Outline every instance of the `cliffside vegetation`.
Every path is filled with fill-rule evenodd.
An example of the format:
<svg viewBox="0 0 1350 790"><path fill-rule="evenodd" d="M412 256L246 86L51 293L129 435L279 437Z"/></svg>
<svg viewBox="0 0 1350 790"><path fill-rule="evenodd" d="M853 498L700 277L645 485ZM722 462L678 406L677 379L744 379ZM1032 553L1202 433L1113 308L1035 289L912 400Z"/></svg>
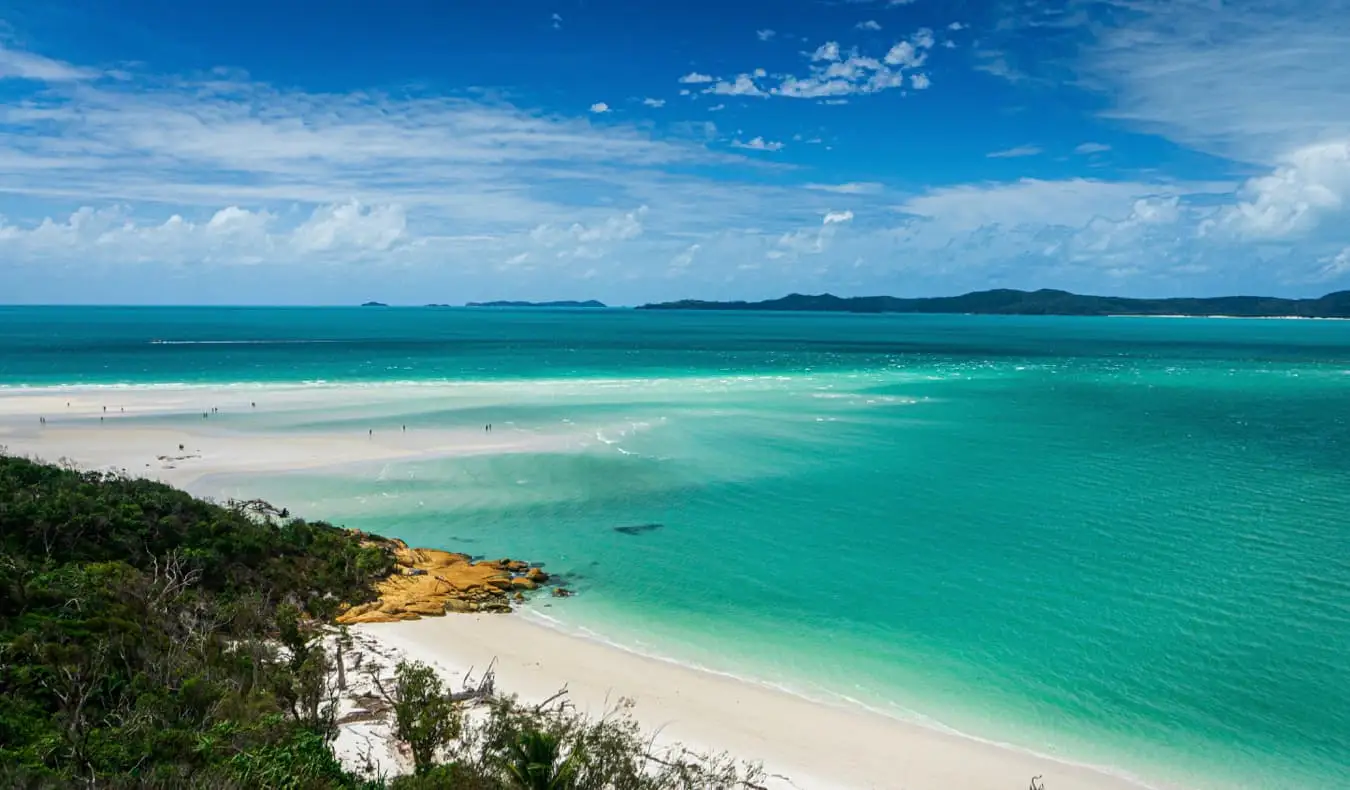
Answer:
<svg viewBox="0 0 1350 790"><path fill-rule="evenodd" d="M343 605L373 601L377 584L396 567L392 545L322 523L293 518L260 502L214 505L159 483L51 466L0 454L0 787L219 788L482 788L631 789L755 787L755 772L725 760L649 755L649 743L623 709L599 722L579 717L560 698L545 706L526 706L498 695L452 695L426 666L404 664L381 683L383 706L392 714L395 735L416 761L416 774L390 779L344 769L331 748L338 726L338 687L343 684L342 637L328 624Z"/></svg>

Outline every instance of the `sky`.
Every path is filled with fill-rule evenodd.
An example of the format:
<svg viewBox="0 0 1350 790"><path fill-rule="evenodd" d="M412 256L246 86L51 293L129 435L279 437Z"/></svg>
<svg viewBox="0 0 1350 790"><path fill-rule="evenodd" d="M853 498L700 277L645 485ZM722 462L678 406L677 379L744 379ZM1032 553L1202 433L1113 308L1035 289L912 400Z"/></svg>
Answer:
<svg viewBox="0 0 1350 790"><path fill-rule="evenodd" d="M650 3L631 0L443 0L187 3L176 0L0 0L0 303L243 304L459 303L487 299L594 299L621 305L680 298L763 299L791 292L928 296L1004 287L1135 296L1258 294L1314 297L1350 284L1350 0L738 0Z"/></svg>

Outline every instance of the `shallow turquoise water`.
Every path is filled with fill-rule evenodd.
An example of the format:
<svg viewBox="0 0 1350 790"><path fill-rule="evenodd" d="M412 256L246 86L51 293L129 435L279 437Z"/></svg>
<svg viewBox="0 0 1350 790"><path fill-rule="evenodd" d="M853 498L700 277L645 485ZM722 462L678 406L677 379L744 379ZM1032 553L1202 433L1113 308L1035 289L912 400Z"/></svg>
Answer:
<svg viewBox="0 0 1350 790"><path fill-rule="evenodd" d="M582 429L595 440L576 452L463 458L212 481L223 489L266 496L302 512L432 545L537 559L572 576L581 595L538 612L629 647L776 683L815 697L845 699L1032 749L1114 766L1156 781L1219 787L1350 788L1350 322L321 309L133 309L4 308L0 310L0 384L460 380L480 382L471 400L417 397L372 419L416 427L494 424L501 430ZM263 413L240 418L239 429L301 431L322 428L323 415L272 424ZM614 526L663 525L632 536Z"/></svg>

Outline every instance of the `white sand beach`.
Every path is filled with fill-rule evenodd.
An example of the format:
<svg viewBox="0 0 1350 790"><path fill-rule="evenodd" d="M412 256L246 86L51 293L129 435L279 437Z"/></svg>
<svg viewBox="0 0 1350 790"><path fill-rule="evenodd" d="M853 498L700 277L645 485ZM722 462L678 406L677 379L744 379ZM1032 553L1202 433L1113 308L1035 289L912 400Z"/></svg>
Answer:
<svg viewBox="0 0 1350 790"><path fill-rule="evenodd" d="M384 418L409 401L478 403L485 395L471 387L374 386L366 387L280 385L268 387L98 387L0 389L0 443L12 454L32 456L54 462L67 458L82 468L117 470L170 483L201 495L212 493L193 487L201 479L214 474L280 472L373 462L482 454L560 451L592 441L593 434L564 424L548 431L501 425L488 432L480 425L460 428L404 426ZM296 428L308 420L343 423L343 427ZM275 422L287 425L284 434L273 429Z"/></svg>
<svg viewBox="0 0 1350 790"><path fill-rule="evenodd" d="M904 788L908 790L1022 790L1037 775L1047 790L1138 790L1142 785L1105 772L854 709L825 705L770 688L648 657L558 631L533 621L528 611L510 615L454 615L411 622L356 626L362 636L442 668L452 678L495 662L499 690L540 701L565 687L579 709L599 716L621 698L634 699L638 721L662 740L763 763L776 788ZM339 464L460 454L562 450L586 439L586 432L564 426L553 432L510 428L412 429L319 428L309 432L268 433L265 418L269 412L374 413L382 401L429 395L396 390L288 387L257 389L140 387L0 390L0 442L9 452L55 461L64 457L84 468L125 469L128 474L155 478L189 489L206 475L234 472L279 472Z"/></svg>
<svg viewBox="0 0 1350 790"><path fill-rule="evenodd" d="M1034 776L1041 776L1047 790L1137 790L1144 786L1104 772L870 713L822 704L767 687L641 655L559 631L532 621L528 613L507 615L457 615L418 621L354 626L364 636L373 637L413 658L440 666L452 678L473 667L479 673L493 661L499 688L529 701L542 701L565 687L577 709L598 716L611 709L620 697L634 700L637 720L666 744L680 743L696 751L725 751L740 758L762 762L771 779L769 786L780 788L878 788L916 790L1023 790Z"/></svg>

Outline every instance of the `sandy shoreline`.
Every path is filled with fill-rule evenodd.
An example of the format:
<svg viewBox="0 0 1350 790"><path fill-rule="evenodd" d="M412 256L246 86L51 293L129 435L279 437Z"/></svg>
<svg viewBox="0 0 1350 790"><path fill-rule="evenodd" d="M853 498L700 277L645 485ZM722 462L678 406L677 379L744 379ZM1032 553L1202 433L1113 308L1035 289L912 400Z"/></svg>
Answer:
<svg viewBox="0 0 1350 790"><path fill-rule="evenodd" d="M741 759L763 762L777 788L906 788L913 790L1019 790L1040 775L1047 790L1138 790L1143 785L1100 771L854 709L825 705L764 686L647 657L542 626L526 615L454 615L422 621L356 626L362 634L409 656L442 666L450 676L495 661L499 689L540 701L566 686L576 707L595 715L605 713L621 696L636 700L635 714L645 729L700 751L725 751ZM112 391L87 388L18 389L0 392L0 442L9 452L55 461L66 456L85 468L115 468L203 493L198 484L211 474L282 472L329 466L473 454L562 451L583 445L595 429L563 425L549 431L501 426L488 433L478 426L401 429L378 420L382 405L427 398L427 391L324 389L279 386L271 388L140 388ZM302 425L314 413L326 418L322 428L281 434L272 420ZM463 391L466 401L482 396Z"/></svg>
<svg viewBox="0 0 1350 790"><path fill-rule="evenodd" d="M543 700L565 686L578 709L598 717L623 696L635 700L634 714L646 730L659 733L663 743L680 743L697 751L725 751L742 759L762 761L774 787L823 788L906 788L910 790L1021 790L1033 776L1041 776L1048 790L1138 790L1144 785L1100 771L858 710L822 704L767 687L641 655L565 633L531 621L529 615L454 615L443 618L357 626L353 629L422 661L439 665L453 677L473 666L478 672L494 661L499 687L530 701Z"/></svg>
<svg viewBox="0 0 1350 790"><path fill-rule="evenodd" d="M28 455L54 462L69 457L83 468L117 470L162 481L204 495L211 493L193 488L205 476L239 473L277 473L369 463L514 452L558 452L586 445L593 433L563 425L549 431L527 430L506 424L487 432L478 424L461 428L409 426L393 422L396 404L415 399L395 388L353 388L280 385L245 389L232 387L36 388L0 389L0 442L11 454ZM431 407L446 399L446 388L415 393ZM340 424L308 429L296 429L309 421ZM461 394L462 401L475 406L480 393ZM284 436L274 429L285 426Z"/></svg>

